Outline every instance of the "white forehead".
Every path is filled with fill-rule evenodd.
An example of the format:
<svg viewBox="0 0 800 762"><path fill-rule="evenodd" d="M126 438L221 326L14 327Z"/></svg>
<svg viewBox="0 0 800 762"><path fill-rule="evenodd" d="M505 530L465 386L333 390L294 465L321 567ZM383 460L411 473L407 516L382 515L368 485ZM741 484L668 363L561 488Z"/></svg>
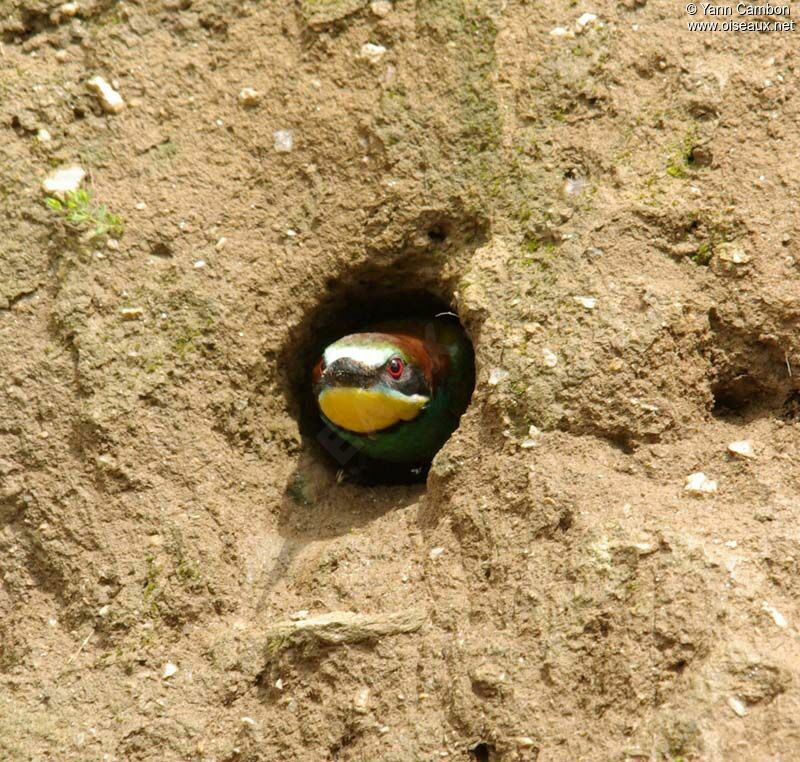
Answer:
<svg viewBox="0 0 800 762"><path fill-rule="evenodd" d="M324 352L323 357L326 365L330 365L337 360L343 358L348 358L368 367L375 368L383 366L393 355L392 347L368 346L355 346L344 343L336 342L328 347Z"/></svg>

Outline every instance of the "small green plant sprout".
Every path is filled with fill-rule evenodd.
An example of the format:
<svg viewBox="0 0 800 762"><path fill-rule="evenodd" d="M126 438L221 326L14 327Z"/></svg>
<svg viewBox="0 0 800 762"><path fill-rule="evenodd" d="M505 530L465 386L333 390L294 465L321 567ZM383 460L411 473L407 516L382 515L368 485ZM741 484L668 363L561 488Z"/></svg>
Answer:
<svg viewBox="0 0 800 762"><path fill-rule="evenodd" d="M79 231L86 231L88 239L110 236L117 238L121 236L124 229L121 217L117 214L112 213L105 205L94 203L90 191L83 189L66 192L63 200L52 196L46 198L45 202L48 208L61 215L70 226Z"/></svg>

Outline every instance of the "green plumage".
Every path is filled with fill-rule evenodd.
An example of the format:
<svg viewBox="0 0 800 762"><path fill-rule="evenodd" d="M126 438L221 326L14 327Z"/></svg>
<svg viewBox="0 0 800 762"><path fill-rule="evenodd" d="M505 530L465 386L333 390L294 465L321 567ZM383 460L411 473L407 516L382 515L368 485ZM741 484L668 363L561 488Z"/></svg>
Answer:
<svg viewBox="0 0 800 762"><path fill-rule="evenodd" d="M428 463L457 427L460 417L467 408L474 385L474 356L471 344L457 320L447 315L431 319L399 321L368 329L391 335L394 330L399 334L412 335L422 340L430 354L439 357L438 363L445 366L435 374L431 399L414 420L399 422L387 429L367 434L354 433L337 426L322 415L323 420L336 434L369 457L379 461L412 465Z"/></svg>

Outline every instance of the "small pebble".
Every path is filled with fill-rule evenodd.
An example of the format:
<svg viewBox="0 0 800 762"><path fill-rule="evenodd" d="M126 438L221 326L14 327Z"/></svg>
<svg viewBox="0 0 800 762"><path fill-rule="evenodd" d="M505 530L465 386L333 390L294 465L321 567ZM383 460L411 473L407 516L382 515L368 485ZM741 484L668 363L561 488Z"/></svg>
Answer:
<svg viewBox="0 0 800 762"><path fill-rule="evenodd" d="M246 107L251 107L257 105L261 100L261 94L255 89L250 87L246 87L239 92L238 99L241 104Z"/></svg>
<svg viewBox="0 0 800 762"><path fill-rule="evenodd" d="M142 201L135 203L135 209L139 211L143 211L147 208L147 204L143 201Z"/></svg>
<svg viewBox="0 0 800 762"><path fill-rule="evenodd" d="M274 139L274 148L277 153L287 153L293 151L293 131L283 129L275 131L273 135Z"/></svg>
<svg viewBox="0 0 800 762"><path fill-rule="evenodd" d="M558 362L558 357L553 351L548 348L543 348L542 352L543 364L549 368L553 368L557 366Z"/></svg>
<svg viewBox="0 0 800 762"><path fill-rule="evenodd" d="M593 297L575 296L574 299L575 301L586 309L591 310L595 309L597 305L597 299Z"/></svg>
<svg viewBox="0 0 800 762"><path fill-rule="evenodd" d="M123 320L128 321L139 320L143 318L144 314L144 310L140 307L127 307L121 309L120 313Z"/></svg>
<svg viewBox="0 0 800 762"><path fill-rule="evenodd" d="M728 446L728 451L732 454L745 459L756 459L756 454L750 440L732 441Z"/></svg>
<svg viewBox="0 0 800 762"><path fill-rule="evenodd" d="M733 243L724 243L717 246L715 252L717 258L721 261L735 265L740 265L750 263L750 257L739 244Z"/></svg>
<svg viewBox="0 0 800 762"><path fill-rule="evenodd" d="M167 662L163 669L162 675L163 679L167 679L173 676L178 672L178 668L175 664L171 662Z"/></svg>
<svg viewBox="0 0 800 762"><path fill-rule="evenodd" d="M708 478L703 472L696 472L691 474L686 478L685 491L693 495L702 496L714 494L717 492L717 482Z"/></svg>
<svg viewBox="0 0 800 762"><path fill-rule="evenodd" d="M87 86L95 92L102 106L106 112L113 114L118 114L124 110L126 105L122 97L103 77L96 76L87 81Z"/></svg>
<svg viewBox="0 0 800 762"><path fill-rule="evenodd" d="M76 191L79 187L86 174L85 170L81 167L77 165L70 165L58 168L46 176L42 184L42 187L45 193L61 198L67 193Z"/></svg>
<svg viewBox="0 0 800 762"><path fill-rule="evenodd" d="M786 619L781 612L772 606L766 601L762 601L762 609L771 616L775 624L781 628L786 628L788 624Z"/></svg>
<svg viewBox="0 0 800 762"><path fill-rule="evenodd" d="M392 3L388 0L374 0L370 5L370 11L376 16L383 18L387 16L392 10Z"/></svg>
<svg viewBox="0 0 800 762"><path fill-rule="evenodd" d="M354 701L354 711L360 714L364 714L367 712L367 708L370 692L368 688L364 687L357 692Z"/></svg>
<svg viewBox="0 0 800 762"><path fill-rule="evenodd" d="M498 385L502 381L506 379L510 375L508 371L502 368L496 367L491 369L488 381L489 385L494 386Z"/></svg>
<svg viewBox="0 0 800 762"><path fill-rule="evenodd" d="M207 264L205 260L200 259L195 261L194 260L193 267L196 269L201 269L205 268Z"/></svg>
<svg viewBox="0 0 800 762"><path fill-rule="evenodd" d="M214 248L218 251L221 251L225 246L227 242L227 238L225 237L220 237L216 243Z"/></svg>
<svg viewBox="0 0 800 762"><path fill-rule="evenodd" d="M381 45L370 43L366 43L361 47L359 57L367 60L372 64L377 64L383 57L387 51L385 47Z"/></svg>
<svg viewBox="0 0 800 762"><path fill-rule="evenodd" d="M78 2L68 2L60 5L58 9L59 14L63 17L71 17L75 16L78 12L80 7Z"/></svg>
<svg viewBox="0 0 800 762"><path fill-rule="evenodd" d="M746 716L747 712L746 708L742 701L732 695L731 697L729 697L727 702L732 711L738 716L742 717Z"/></svg>
<svg viewBox="0 0 800 762"><path fill-rule="evenodd" d="M299 610L289 614L289 619L293 621L297 621L307 619L309 614L308 610L302 609L304 610Z"/></svg>
<svg viewBox="0 0 800 762"><path fill-rule="evenodd" d="M564 27L555 27L549 32L550 36L557 38L569 38L574 37L574 33Z"/></svg>
<svg viewBox="0 0 800 762"><path fill-rule="evenodd" d="M538 439L541 434L541 430L535 425L530 425L527 438L523 440L520 446L524 449L530 449L538 445Z"/></svg>
<svg viewBox="0 0 800 762"><path fill-rule="evenodd" d="M241 721L243 725L251 727L255 727L256 723L254 719L250 717L246 716L245 716L241 718Z"/></svg>
<svg viewBox="0 0 800 762"><path fill-rule="evenodd" d="M281 678L279 678L274 684L275 688L280 691L281 690L283 690L284 684Z"/></svg>
<svg viewBox="0 0 800 762"><path fill-rule="evenodd" d="M593 13L586 12L579 17L576 22L576 28L580 31L595 23L598 19L597 15Z"/></svg>
<svg viewBox="0 0 800 762"><path fill-rule="evenodd" d="M431 560L435 560L441 556L444 552L444 547L435 547L429 552L429 556Z"/></svg>
<svg viewBox="0 0 800 762"><path fill-rule="evenodd" d="M40 128L37 132L37 140L41 143L51 142L52 138L51 134L46 128Z"/></svg>

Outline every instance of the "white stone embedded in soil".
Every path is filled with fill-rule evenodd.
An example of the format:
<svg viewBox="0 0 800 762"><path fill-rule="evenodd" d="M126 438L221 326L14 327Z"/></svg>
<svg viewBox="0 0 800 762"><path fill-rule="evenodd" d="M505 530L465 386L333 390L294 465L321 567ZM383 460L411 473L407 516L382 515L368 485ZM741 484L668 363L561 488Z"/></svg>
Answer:
<svg viewBox="0 0 800 762"><path fill-rule="evenodd" d="M368 688L364 687L358 690L354 699L354 712L361 714L365 714L367 711L367 704L368 706L370 692Z"/></svg>
<svg viewBox="0 0 800 762"><path fill-rule="evenodd" d="M200 259L195 261L194 261L193 265L194 269L201 269L205 268L207 264L205 260Z"/></svg>
<svg viewBox="0 0 800 762"><path fill-rule="evenodd" d="M274 132L273 134L275 151L279 153L287 153L293 151L294 136L292 131L287 129L282 129Z"/></svg>
<svg viewBox="0 0 800 762"><path fill-rule="evenodd" d="M429 552L429 556L431 560L435 560L441 556L444 552L444 547L435 547Z"/></svg>
<svg viewBox="0 0 800 762"><path fill-rule="evenodd" d="M125 307L120 310L120 313L123 320L128 321L139 320L143 318L144 314L144 310L140 307Z"/></svg>
<svg viewBox="0 0 800 762"><path fill-rule="evenodd" d="M750 262L750 256L744 250L742 246L734 242L719 244L716 248L715 253L716 257L723 262L735 265L743 265Z"/></svg>
<svg viewBox="0 0 800 762"><path fill-rule="evenodd" d="M576 22L576 29L579 31L583 31L588 27L597 23L598 19L597 15L593 13L586 12L579 17Z"/></svg>
<svg viewBox="0 0 800 762"><path fill-rule="evenodd" d="M591 310L595 309L597 305L597 299L593 297L579 296L575 296L574 301L582 306L586 309Z"/></svg>
<svg viewBox="0 0 800 762"><path fill-rule="evenodd" d="M178 672L178 668L175 664L171 662L167 662L164 666L162 674L163 679L167 679L173 676Z"/></svg>
<svg viewBox="0 0 800 762"><path fill-rule="evenodd" d="M554 28L549 32L550 36L557 38L570 38L574 37L574 33L570 30L564 27L559 27Z"/></svg>
<svg viewBox="0 0 800 762"><path fill-rule="evenodd" d="M735 714L740 717L743 717L747 715L747 710L745 706L741 700L734 696L730 696L727 701L728 705Z"/></svg>
<svg viewBox="0 0 800 762"><path fill-rule="evenodd" d="M79 3L75 2L67 2L62 4L58 7L58 11L61 17L71 17L75 16L78 12L80 8Z"/></svg>
<svg viewBox="0 0 800 762"><path fill-rule="evenodd" d="M261 94L255 89L250 87L246 87L239 92L238 99L241 104L246 107L251 107L257 105L261 99Z"/></svg>
<svg viewBox="0 0 800 762"><path fill-rule="evenodd" d="M121 95L101 76L96 76L87 81L87 86L95 92L104 110L109 113L114 114L118 114L124 110L126 105Z"/></svg>
<svg viewBox="0 0 800 762"><path fill-rule="evenodd" d="M274 686L278 691L283 690L284 684L281 678L278 678L274 684Z"/></svg>
<svg viewBox="0 0 800 762"><path fill-rule="evenodd" d="M717 482L708 478L703 472L696 472L687 476L684 490L693 495L703 496L717 493Z"/></svg>
<svg viewBox="0 0 800 762"><path fill-rule="evenodd" d="M365 43L360 50L359 57L368 61L372 64L378 64L388 50L382 45L371 43Z"/></svg>
<svg viewBox="0 0 800 762"><path fill-rule="evenodd" d="M308 618L309 614L308 610L302 609L304 610L300 610L290 613L289 616L290 620L295 621L303 620Z"/></svg>
<svg viewBox="0 0 800 762"><path fill-rule="evenodd" d="M51 134L46 128L40 128L37 132L37 140L41 143L51 142L52 138Z"/></svg>
<svg viewBox="0 0 800 762"><path fill-rule="evenodd" d="M558 357L553 351L548 348L543 348L542 353L542 360L544 365L549 368L553 368L557 366L558 362Z"/></svg>
<svg viewBox="0 0 800 762"><path fill-rule="evenodd" d="M45 177L42 186L45 193L61 198L66 194L78 190L86 173L84 169L78 165L68 165L56 169Z"/></svg>
<svg viewBox="0 0 800 762"><path fill-rule="evenodd" d="M392 10L392 3L388 0L374 0L370 5L370 9L373 14L381 18L387 17Z"/></svg>
<svg viewBox="0 0 800 762"><path fill-rule="evenodd" d="M495 367L490 370L489 378L488 381L489 385L494 386L498 385L501 381L505 380L510 375L508 371L502 368Z"/></svg>
<svg viewBox="0 0 800 762"><path fill-rule="evenodd" d="M735 441L730 443L727 448L730 453L739 457L747 459L756 459L756 454L750 440L742 440L740 441Z"/></svg>
<svg viewBox="0 0 800 762"><path fill-rule="evenodd" d="M523 449L530 449L537 446L539 436L541 435L541 431L536 425L530 425L528 433L528 437L522 441L520 447Z"/></svg>
<svg viewBox="0 0 800 762"><path fill-rule="evenodd" d="M766 601L762 601L762 609L771 616L776 625L781 628L785 628L788 626L788 622L782 613Z"/></svg>

